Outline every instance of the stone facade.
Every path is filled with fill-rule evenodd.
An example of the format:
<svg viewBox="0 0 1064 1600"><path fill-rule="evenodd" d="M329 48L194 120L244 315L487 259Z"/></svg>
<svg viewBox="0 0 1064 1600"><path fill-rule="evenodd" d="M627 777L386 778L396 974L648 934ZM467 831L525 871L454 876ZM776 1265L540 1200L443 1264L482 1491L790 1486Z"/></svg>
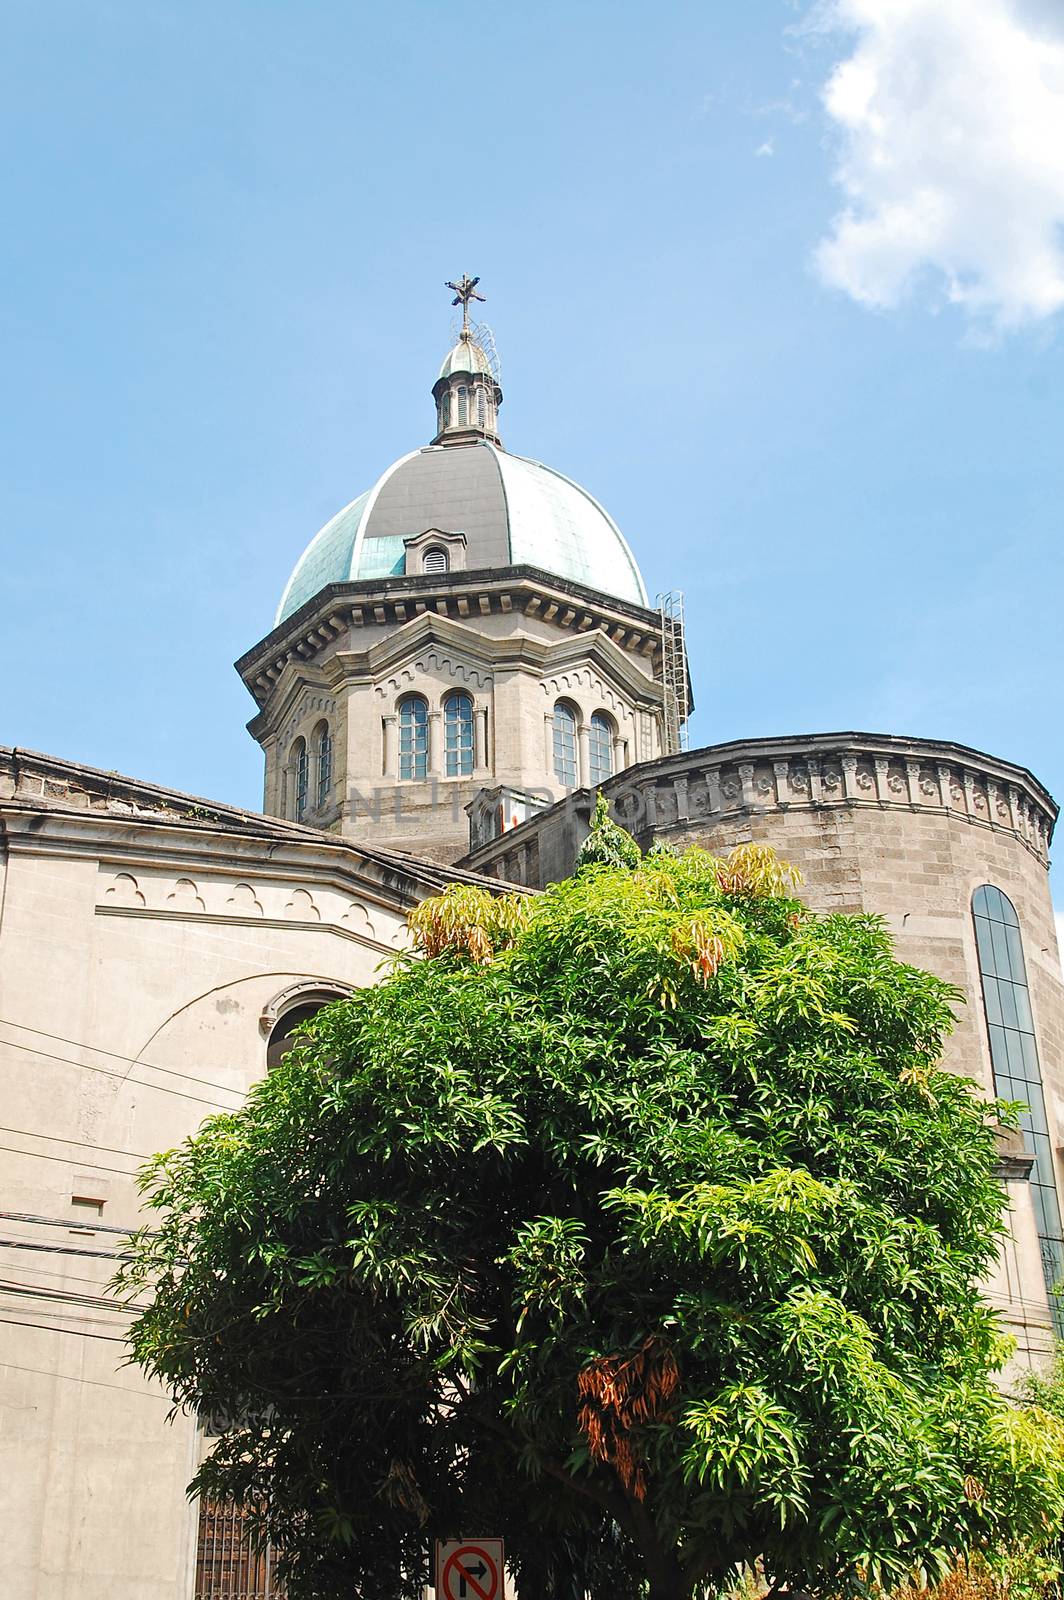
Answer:
<svg viewBox="0 0 1064 1600"><path fill-rule="evenodd" d="M901 959L936 973L966 994L945 1061L993 1094L993 1078L971 908L974 890L993 883L1009 897L1019 917L1054 1152L1064 1132L1064 992L1046 869L1057 806L1029 771L950 743L850 733L740 742L691 751L619 774L602 786L614 814L646 848L659 839L721 853L750 840L769 844L804 872L804 899L818 911L868 911L884 917ZM537 888L571 873L588 826L593 795L582 790L465 856L462 865ZM989 1293L1003 1310L1026 1362L1041 1358L1051 1344L1050 1322L1025 1168L1009 1168L1014 1232Z"/></svg>
<svg viewBox="0 0 1064 1600"><path fill-rule="evenodd" d="M135 1171L149 1154L176 1145L213 1110L234 1109L265 1070L270 1039L284 1032L287 1014L376 982L380 963L404 943L406 909L461 875L416 860L363 850L321 833L49 758L0 749L0 1107L4 1259L0 1377L0 1543L4 1600L188 1600L194 1581L197 1513L184 1497L202 1442L195 1423L183 1415L168 1425L169 1398L122 1362L125 1314L106 1294L121 1236L140 1216Z"/></svg>
<svg viewBox="0 0 1064 1600"><path fill-rule="evenodd" d="M468 847L465 807L482 787L505 783L554 801L563 791L553 770L551 721L559 699L576 712L579 780L589 780L588 727L595 713L609 722L614 771L657 757L663 750L660 619L655 611L610 598L528 567L398 577L331 586L236 664L261 709L248 727L265 751L265 811L273 816L302 818L328 831L374 845L452 860ZM456 691L470 697L473 722L471 771L456 776L448 773L446 703ZM404 774L401 764L402 708L412 697L423 703L427 720L427 759L423 776ZM318 752L323 729L330 738L332 768L327 786L319 784ZM301 779L299 763L304 749L310 766Z"/></svg>

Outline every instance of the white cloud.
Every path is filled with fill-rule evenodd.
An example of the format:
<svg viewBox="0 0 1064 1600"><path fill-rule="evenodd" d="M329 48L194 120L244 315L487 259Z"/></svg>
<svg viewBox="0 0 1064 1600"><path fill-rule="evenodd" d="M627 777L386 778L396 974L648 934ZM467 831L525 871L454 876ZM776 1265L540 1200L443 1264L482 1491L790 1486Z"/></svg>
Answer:
<svg viewBox="0 0 1064 1600"><path fill-rule="evenodd" d="M1064 306L1064 7L1041 0L820 0L805 30L848 35L853 51L833 69L823 93L824 105L843 142L835 177L847 199L815 256L822 277L868 307L895 308L916 283L929 277L975 319L1007 327L1048 317Z"/></svg>
<svg viewBox="0 0 1064 1600"><path fill-rule="evenodd" d="M773 140L769 139L763 142L755 151L756 157L770 157L774 155L774 144Z"/></svg>

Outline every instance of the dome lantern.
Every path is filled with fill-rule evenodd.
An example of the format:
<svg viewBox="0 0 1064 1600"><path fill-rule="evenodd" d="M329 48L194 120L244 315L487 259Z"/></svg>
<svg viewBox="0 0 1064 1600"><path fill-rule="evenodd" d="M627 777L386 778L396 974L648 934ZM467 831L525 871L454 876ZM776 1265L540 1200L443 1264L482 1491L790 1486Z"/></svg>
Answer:
<svg viewBox="0 0 1064 1600"><path fill-rule="evenodd" d="M475 292L479 279L464 274L460 280L446 284L456 292L453 304L462 306L463 320L458 342L445 358L432 391L437 410L437 431L432 441L433 445L465 445L481 441L501 445L497 429L497 415L503 396L489 357L477 339L469 320L470 300L483 301L484 297Z"/></svg>

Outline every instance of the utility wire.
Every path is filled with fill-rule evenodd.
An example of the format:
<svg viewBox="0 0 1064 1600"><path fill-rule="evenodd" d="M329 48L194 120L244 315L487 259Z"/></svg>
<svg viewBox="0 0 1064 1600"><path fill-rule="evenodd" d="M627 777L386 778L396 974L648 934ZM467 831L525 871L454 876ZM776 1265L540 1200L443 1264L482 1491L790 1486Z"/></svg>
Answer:
<svg viewBox="0 0 1064 1600"><path fill-rule="evenodd" d="M0 1044L42 1058L110 1077L132 1086L151 1088L156 1091L209 1106L216 1110L233 1112L237 1108L142 1079L135 1079L124 1073L42 1050L38 1047L0 1038ZM77 1048L91 1049L91 1046L82 1045ZM226 1088L222 1085L214 1085L221 1090ZM225 1092L240 1093L233 1089ZM157 1071L162 1069L150 1068ZM180 1077L185 1075L173 1074Z"/></svg>
<svg viewBox="0 0 1064 1600"><path fill-rule="evenodd" d="M125 1063L131 1066L141 1066L153 1071L180 1078L205 1086L242 1096L244 1091L201 1077L151 1063L140 1058L131 1058L103 1047L86 1044L45 1030L0 1017L0 1024L81 1049L88 1050Z"/></svg>
<svg viewBox="0 0 1064 1600"><path fill-rule="evenodd" d="M15 1283L0 1279L0 1293L79 1306L84 1309L111 1310L118 1312L141 1312L149 1308L129 1304L109 1296L83 1294L76 1291L65 1291Z"/></svg>
<svg viewBox="0 0 1064 1600"><path fill-rule="evenodd" d="M64 1264L58 1264L53 1268L43 1267L37 1268L21 1263L18 1270L35 1278L60 1279L62 1283L83 1283L99 1288L108 1281L106 1277L98 1276L92 1277L69 1272ZM101 1274L110 1270L102 1267L96 1271Z"/></svg>
<svg viewBox="0 0 1064 1600"><path fill-rule="evenodd" d="M75 1375L28 1367L0 1360L0 1369L40 1376L50 1380L57 1379L79 1384L105 1388L123 1394L146 1398L173 1404L170 1396L156 1394L150 1391L131 1388L89 1379Z"/></svg>
<svg viewBox="0 0 1064 1600"><path fill-rule="evenodd" d="M0 1316L0 1324L16 1327L24 1327L73 1336L123 1344L127 1345L129 1340L117 1336L86 1332L77 1329L57 1327L53 1325L22 1321L14 1321Z"/></svg>
<svg viewBox="0 0 1064 1600"><path fill-rule="evenodd" d="M116 1147L110 1147L92 1142L66 1138L41 1132L0 1125L0 1132L55 1142L87 1149L98 1150L107 1153L111 1153L139 1160L148 1160L152 1157L148 1154Z"/></svg>
<svg viewBox="0 0 1064 1600"><path fill-rule="evenodd" d="M0 1247L20 1249L38 1252L125 1261L134 1259L131 1255L107 1251L88 1250L76 1247L41 1244L25 1240L0 1238Z"/></svg>
<svg viewBox="0 0 1064 1600"><path fill-rule="evenodd" d="M118 1168L80 1158L57 1156L44 1152L32 1151L0 1145L0 1151L11 1153L33 1159L43 1159L69 1167L78 1165L79 1160L82 1166L92 1167L94 1170L106 1172L132 1179L136 1178L136 1172ZM70 1226L69 1222L65 1225Z"/></svg>
<svg viewBox="0 0 1064 1600"><path fill-rule="evenodd" d="M16 1213L0 1210L0 1220L42 1225L55 1226L66 1229L83 1229L89 1232L104 1232L128 1237L135 1229L99 1223L83 1224L68 1218L63 1219L33 1214Z"/></svg>

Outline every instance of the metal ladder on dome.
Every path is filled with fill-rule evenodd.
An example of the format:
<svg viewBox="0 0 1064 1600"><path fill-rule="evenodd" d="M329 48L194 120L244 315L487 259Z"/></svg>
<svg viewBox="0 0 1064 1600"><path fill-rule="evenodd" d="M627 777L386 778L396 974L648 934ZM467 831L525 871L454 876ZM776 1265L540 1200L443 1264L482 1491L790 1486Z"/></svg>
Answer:
<svg viewBox="0 0 1064 1600"><path fill-rule="evenodd" d="M679 589L657 594L656 598L661 634L660 680L663 688L664 736L665 754L677 754L687 749L689 741L687 723L690 712L689 684L685 640L684 596Z"/></svg>

